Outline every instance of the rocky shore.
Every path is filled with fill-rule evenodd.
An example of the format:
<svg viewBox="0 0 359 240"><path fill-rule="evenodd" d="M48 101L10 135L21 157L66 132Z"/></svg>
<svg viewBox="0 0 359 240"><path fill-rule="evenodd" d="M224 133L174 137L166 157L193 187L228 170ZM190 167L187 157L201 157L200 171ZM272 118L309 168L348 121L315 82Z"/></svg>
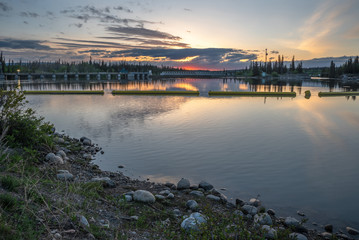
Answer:
<svg viewBox="0 0 359 240"><path fill-rule="evenodd" d="M91 163L96 154L104 154L101 148L85 137L79 139L71 138L65 134L55 133L55 146L38 162L37 182L30 186L36 190L37 198L30 201L24 197L29 189L25 188L11 193L19 201L28 201L36 218L37 225L42 229L41 239L296 239L300 240L311 239L358 239L359 231L348 226L347 232L333 232L333 226L329 225L325 226L321 232L304 227L305 218L301 217L302 213L298 212L298 217L278 217L274 209L266 209L258 197L247 200L237 198L235 203L229 202L224 194L218 190L210 183L203 181L198 184L191 184L189 180L183 178L177 183L169 183L161 184L129 178L121 173L101 171L98 166ZM18 173L6 173L19 177ZM2 187L0 193L6 191Z"/></svg>

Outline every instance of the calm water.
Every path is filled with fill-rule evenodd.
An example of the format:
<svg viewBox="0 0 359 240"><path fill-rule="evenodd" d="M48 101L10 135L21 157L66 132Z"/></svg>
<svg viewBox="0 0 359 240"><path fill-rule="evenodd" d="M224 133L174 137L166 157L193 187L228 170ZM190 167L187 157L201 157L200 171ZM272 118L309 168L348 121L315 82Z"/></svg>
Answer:
<svg viewBox="0 0 359 240"><path fill-rule="evenodd" d="M237 197L247 200L260 194L260 198L268 207L274 208L279 214L296 216L296 210L304 211L309 218L309 223L315 221L321 224L331 223L341 227L348 225L359 228L359 194L358 190L359 174L358 148L359 144L359 100L344 97L322 98L317 97L318 91L343 91L342 85L334 83L304 81L284 82L249 81L209 79L176 80L120 83L41 83L25 82L21 84L23 89L30 90L64 89L88 89L109 91L115 89L199 90L202 96L196 97L166 96L113 96L107 93L103 96L75 95L50 95L28 96L30 106L34 108L49 121L54 123L58 131L64 130L69 135L75 137L87 136L104 148L105 154L97 156L96 162L103 170L118 171L117 165L125 165L124 173L132 177L161 182L176 182L182 177L189 178L193 184L204 179L214 184L216 188L226 188L225 194L233 199ZM206 93L210 90L256 91L297 91L297 98L208 97ZM304 99L304 90L311 90L313 96L309 99Z"/></svg>

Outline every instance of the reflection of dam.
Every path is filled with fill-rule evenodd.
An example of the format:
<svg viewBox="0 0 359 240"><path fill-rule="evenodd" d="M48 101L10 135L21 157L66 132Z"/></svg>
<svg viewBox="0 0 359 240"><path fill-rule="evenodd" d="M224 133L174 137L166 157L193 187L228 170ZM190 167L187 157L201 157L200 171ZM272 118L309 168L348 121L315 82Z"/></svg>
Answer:
<svg viewBox="0 0 359 240"><path fill-rule="evenodd" d="M52 73L44 73L46 72L40 73L2 73L0 76L0 80L26 80L41 79L39 80L50 79L55 80L59 78L66 80L78 80L82 79L91 80L146 80L150 79L152 75L152 71L144 72L129 72L123 70L119 72L92 72L82 73L74 72Z"/></svg>
<svg viewBox="0 0 359 240"><path fill-rule="evenodd" d="M165 72L161 72L160 76L163 77L204 77L213 78L222 77L235 76L236 71L163 71Z"/></svg>

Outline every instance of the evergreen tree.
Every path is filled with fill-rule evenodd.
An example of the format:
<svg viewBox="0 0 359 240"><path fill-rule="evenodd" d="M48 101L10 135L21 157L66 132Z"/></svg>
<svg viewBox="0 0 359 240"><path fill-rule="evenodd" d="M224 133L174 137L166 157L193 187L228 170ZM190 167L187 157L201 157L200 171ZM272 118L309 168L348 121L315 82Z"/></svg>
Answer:
<svg viewBox="0 0 359 240"><path fill-rule="evenodd" d="M335 64L332 60L331 62L329 72L329 76L330 78L334 78L336 75L336 71Z"/></svg>
<svg viewBox="0 0 359 240"><path fill-rule="evenodd" d="M302 62L301 62L299 63L298 64L296 70L298 73L303 73L303 71Z"/></svg>
<svg viewBox="0 0 359 240"><path fill-rule="evenodd" d="M292 60L290 67L290 71L293 73L295 70L295 59L294 54Z"/></svg>

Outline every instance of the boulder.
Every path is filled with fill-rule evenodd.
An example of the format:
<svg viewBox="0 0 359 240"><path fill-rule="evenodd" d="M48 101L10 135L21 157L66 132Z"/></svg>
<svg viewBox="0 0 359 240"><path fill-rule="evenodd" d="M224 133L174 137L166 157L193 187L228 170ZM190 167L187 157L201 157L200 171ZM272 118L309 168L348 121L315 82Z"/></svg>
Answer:
<svg viewBox="0 0 359 240"><path fill-rule="evenodd" d="M221 198L213 195L211 194L210 194L206 196L206 198L214 201L221 201Z"/></svg>
<svg viewBox="0 0 359 240"><path fill-rule="evenodd" d="M201 181L198 186L200 187L198 188L202 188L206 191L210 191L209 190L213 189L213 185L205 181Z"/></svg>
<svg viewBox="0 0 359 240"><path fill-rule="evenodd" d="M275 216L276 213L275 212L273 209L268 209L267 212L269 215L274 216Z"/></svg>
<svg viewBox="0 0 359 240"><path fill-rule="evenodd" d="M177 184L177 189L180 190L185 189L189 189L190 187L190 183L188 179L182 178Z"/></svg>
<svg viewBox="0 0 359 240"><path fill-rule="evenodd" d="M56 155L62 157L60 158L65 159L66 157L66 155L65 151L61 150L59 150L56 154Z"/></svg>
<svg viewBox="0 0 359 240"><path fill-rule="evenodd" d="M182 221L181 226L185 231L198 231L201 224L205 224L207 221L206 222L206 217L200 213L196 212L189 215L191 216L187 218Z"/></svg>
<svg viewBox="0 0 359 240"><path fill-rule="evenodd" d="M289 237L294 239L301 240L308 240L307 237L302 234L298 233L292 233L288 235L290 236Z"/></svg>
<svg viewBox="0 0 359 240"><path fill-rule="evenodd" d="M245 214L249 214L253 216L256 214L257 214L258 211L256 207L251 205L247 205L247 204L241 207L243 208L241 208L244 212Z"/></svg>
<svg viewBox="0 0 359 240"><path fill-rule="evenodd" d="M196 191L192 191L188 194L198 197L204 197L204 194L200 191L194 190Z"/></svg>
<svg viewBox="0 0 359 240"><path fill-rule="evenodd" d="M116 186L115 182L113 181L108 177L95 177L91 179L91 181L96 182L101 182L103 183L103 187L108 188L115 188Z"/></svg>
<svg viewBox="0 0 359 240"><path fill-rule="evenodd" d="M80 218L80 224L83 226L88 228L89 227L90 227L89 223L85 216L81 215Z"/></svg>
<svg viewBox="0 0 359 240"><path fill-rule="evenodd" d="M292 217L286 217L285 220L284 224L288 227L294 227L296 228L300 226L300 222L296 219Z"/></svg>
<svg viewBox="0 0 359 240"><path fill-rule="evenodd" d="M251 198L249 202L249 204L254 206L257 207L261 205L261 204L260 200L255 198Z"/></svg>
<svg viewBox="0 0 359 240"><path fill-rule="evenodd" d="M155 198L153 194L151 192L144 190L136 190L133 195L133 199L138 202L149 203L153 203L155 202Z"/></svg>
<svg viewBox="0 0 359 240"><path fill-rule="evenodd" d="M92 145L92 142L89 138L85 137L81 137L80 140L83 144L83 145L90 146Z"/></svg>
<svg viewBox="0 0 359 240"><path fill-rule="evenodd" d="M359 230L349 227L346 227L347 232L352 235L359 235Z"/></svg>
<svg viewBox="0 0 359 240"><path fill-rule="evenodd" d="M324 226L324 229L327 231L325 232L333 233L333 225L329 224L328 224Z"/></svg>
<svg viewBox="0 0 359 240"><path fill-rule="evenodd" d="M74 179L74 176L66 170L59 170L57 175L57 179L59 180L66 181L70 181Z"/></svg>
<svg viewBox="0 0 359 240"><path fill-rule="evenodd" d="M64 162L61 156L58 156L53 153L48 153L45 158L45 160L49 162L50 164L54 164L59 165L64 164Z"/></svg>
<svg viewBox="0 0 359 240"><path fill-rule="evenodd" d="M156 193L155 198L159 200L164 200L165 198L165 196L158 194L157 195Z"/></svg>
<svg viewBox="0 0 359 240"><path fill-rule="evenodd" d="M262 228L263 231L265 231L265 237L269 239L273 239L276 238L277 234L277 231L273 228L271 228L271 227L267 225L263 225Z"/></svg>
<svg viewBox="0 0 359 240"><path fill-rule="evenodd" d="M258 214L260 215L256 214L254 217L254 222L259 224L262 225L272 225L273 223L271 218L268 213L263 213L265 214Z"/></svg>

